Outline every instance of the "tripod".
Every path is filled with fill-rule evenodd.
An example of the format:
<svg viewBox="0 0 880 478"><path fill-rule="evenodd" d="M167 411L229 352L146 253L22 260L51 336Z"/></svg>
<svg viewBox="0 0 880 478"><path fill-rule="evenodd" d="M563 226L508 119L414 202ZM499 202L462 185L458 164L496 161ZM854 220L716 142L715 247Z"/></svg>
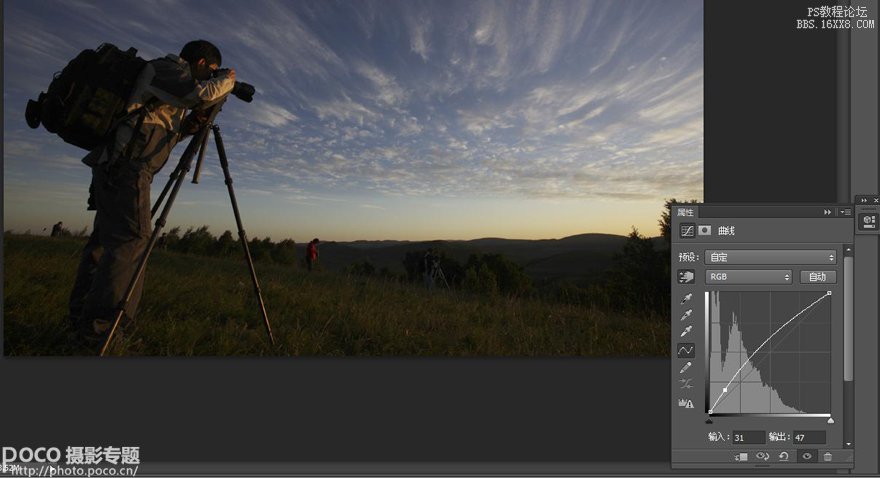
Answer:
<svg viewBox="0 0 880 478"><path fill-rule="evenodd" d="M439 261L434 263L432 272L431 276L431 280L436 283L438 279L442 280L448 291L450 287L448 283L441 267L440 267Z"/></svg>
<svg viewBox="0 0 880 478"><path fill-rule="evenodd" d="M213 131L219 159L224 175L246 261L248 265L259 308L270 342L275 345L275 340L267 314L242 222L233 188L233 182L229 170L228 163L219 128L214 121L226 100L224 99L210 108L207 121L196 133L187 146L170 178L153 207L151 211L153 218L164 202L161 213L155 223L155 227L136 269L122 298L118 304L114 322L100 352L100 357L105 355L123 316L126 306L130 300L137 285L143 276L149 257L155 246L186 175L190 170L195 153L199 153L192 183L197 184L208 141L209 131Z"/></svg>

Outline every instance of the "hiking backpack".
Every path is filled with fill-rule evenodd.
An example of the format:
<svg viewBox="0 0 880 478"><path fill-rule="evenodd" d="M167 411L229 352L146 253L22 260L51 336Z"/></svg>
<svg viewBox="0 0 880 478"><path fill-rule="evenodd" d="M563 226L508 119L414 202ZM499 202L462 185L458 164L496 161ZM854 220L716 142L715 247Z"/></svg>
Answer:
<svg viewBox="0 0 880 478"><path fill-rule="evenodd" d="M26 121L31 128L36 128L42 123L46 130L59 136L66 142L90 151L101 144L125 115L125 108L139 74L147 62L137 56L137 49L131 48L123 52L112 44L104 43L95 50L85 49L60 72L56 73L46 92L41 92L37 100L29 100L26 109Z"/></svg>

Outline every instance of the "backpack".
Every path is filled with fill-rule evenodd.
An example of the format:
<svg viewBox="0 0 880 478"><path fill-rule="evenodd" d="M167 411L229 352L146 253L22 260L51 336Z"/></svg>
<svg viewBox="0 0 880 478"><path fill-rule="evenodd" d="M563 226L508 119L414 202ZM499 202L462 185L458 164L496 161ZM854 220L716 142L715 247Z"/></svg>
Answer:
<svg viewBox="0 0 880 478"><path fill-rule="evenodd" d="M101 144L115 128L119 121L126 116L125 108L139 74L148 61L137 57L137 49L131 48L123 52L112 44L104 43L95 50L84 50L68 63L62 71L55 74L46 92L41 92L37 100L29 100L25 114L28 125L35 129L42 123L46 130L59 136L66 142L87 150L92 150Z"/></svg>

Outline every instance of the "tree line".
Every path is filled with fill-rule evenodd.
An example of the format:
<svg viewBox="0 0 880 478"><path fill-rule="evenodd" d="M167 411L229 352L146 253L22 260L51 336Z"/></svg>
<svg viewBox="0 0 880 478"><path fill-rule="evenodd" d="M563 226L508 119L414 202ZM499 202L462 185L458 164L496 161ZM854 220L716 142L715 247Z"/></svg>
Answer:
<svg viewBox="0 0 880 478"><path fill-rule="evenodd" d="M562 282L538 287L525 271L524 267L501 254L472 254L465 263L461 263L450 257L441 249L433 248L432 252L445 278L445 283L435 283L436 287L452 289L493 296L516 297L538 297L549 300L601 307L605 309L648 313L653 316L664 317L668 314L671 270L670 251L671 247L670 220L671 205L680 201L669 199L665 203L659 222L660 238L650 238L643 235L634 227L620 251L614 254L611 268L605 272L605 279L585 286ZM223 258L242 253L239 241L229 229L216 238L208 230L208 225L195 228L191 227L182 233L180 227L176 227L163 234L157 245L161 250ZM405 273L398 274L385 267L379 269L367 260L351 264L345 271L353 276L425 284L425 250L409 251L401 260ZM267 238L254 237L248 241L252 257L258 262L295 266L298 261L295 241L289 238L276 243ZM85 230L75 235L64 229L64 236L84 236Z"/></svg>
<svg viewBox="0 0 880 478"><path fill-rule="evenodd" d="M227 230L218 237L214 237L208 230L208 225L197 228L190 227L182 235L180 227L176 227L163 234L157 243L157 247L162 250L213 257L224 258L243 253L238 237L233 236L232 232ZM268 237L262 239L255 237L247 241L254 262L274 263L292 266L297 264L296 243L291 239L286 239L276 243L272 242Z"/></svg>
<svg viewBox="0 0 880 478"><path fill-rule="evenodd" d="M613 255L611 267L605 272L604 279L585 286L564 282L558 282L538 287L525 272L524 267L499 254L472 254L466 263L461 264L436 249L432 252L439 257L439 264L451 288L484 294L514 297L536 297L548 300L599 307L606 310L618 310L645 314L664 321L670 309L671 250L670 217L671 205L681 202L673 198L666 201L659 220L660 238L646 237L634 227L620 251ZM407 254L404 260L407 281L416 282L423 280L424 268L422 264L426 251L414 251ZM375 274L375 269L368 261L349 269L352 273L369 276ZM389 273L380 271L378 275L387 277ZM697 203L696 199L682 202Z"/></svg>

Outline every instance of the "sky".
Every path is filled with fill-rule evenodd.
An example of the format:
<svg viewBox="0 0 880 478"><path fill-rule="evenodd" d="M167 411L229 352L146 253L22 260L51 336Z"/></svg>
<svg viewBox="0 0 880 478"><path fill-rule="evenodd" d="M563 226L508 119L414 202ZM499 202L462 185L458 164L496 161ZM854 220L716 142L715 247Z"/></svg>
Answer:
<svg viewBox="0 0 880 478"><path fill-rule="evenodd" d="M46 234L58 220L74 231L90 228L94 215L85 208L91 171L79 161L87 153L40 128L32 131L24 121L24 108L79 51L108 42L150 59L178 52L187 41L201 37L220 47L224 67L235 67L238 80L253 84L257 91L252 104L229 98L218 119L247 236L297 240L449 240L491 237L546 239L585 233L627 234L635 227L646 236L659 235L658 222L665 198L703 199L703 49L702 0L468 0L176 1L11 0L3 2L4 95L3 110L3 229ZM212 140L199 184L185 182L169 216L168 228L208 225L215 235L237 227ZM186 146L182 142L153 181L153 199L157 197Z"/></svg>

